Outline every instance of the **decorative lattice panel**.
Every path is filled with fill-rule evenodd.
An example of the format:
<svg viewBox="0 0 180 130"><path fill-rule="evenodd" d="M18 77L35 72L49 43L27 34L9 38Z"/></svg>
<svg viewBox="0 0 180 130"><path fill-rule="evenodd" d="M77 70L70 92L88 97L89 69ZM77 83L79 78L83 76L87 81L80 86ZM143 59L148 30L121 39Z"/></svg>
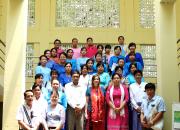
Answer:
<svg viewBox="0 0 180 130"><path fill-rule="evenodd" d="M61 27L109 27L118 28L119 26L119 10L120 0L56 0L56 26Z"/></svg>
<svg viewBox="0 0 180 130"><path fill-rule="evenodd" d="M157 77L157 72L156 57L156 46L154 45L143 45L139 46L141 47L141 52L144 62L144 69L143 71L144 77Z"/></svg>
<svg viewBox="0 0 180 130"><path fill-rule="evenodd" d="M35 25L35 0L28 0L28 25L31 26Z"/></svg>
<svg viewBox="0 0 180 130"><path fill-rule="evenodd" d="M33 77L34 75L34 65L33 67L34 60L34 56L33 58L34 54L34 51L33 44L28 43L26 47L26 77Z"/></svg>
<svg viewBox="0 0 180 130"><path fill-rule="evenodd" d="M140 6L140 13L139 11L140 19L140 26L144 28L154 28L155 24L155 17L154 13L155 15L155 11L154 4L155 0L139 0Z"/></svg>

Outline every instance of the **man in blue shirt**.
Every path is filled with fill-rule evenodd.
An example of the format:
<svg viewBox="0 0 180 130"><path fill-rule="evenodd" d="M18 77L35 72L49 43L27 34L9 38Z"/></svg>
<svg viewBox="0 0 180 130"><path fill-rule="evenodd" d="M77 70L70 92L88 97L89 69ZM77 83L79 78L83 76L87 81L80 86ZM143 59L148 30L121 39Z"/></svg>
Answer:
<svg viewBox="0 0 180 130"><path fill-rule="evenodd" d="M141 113L141 122L143 129L144 130L151 130L155 129L159 128L157 129L162 129L163 125L163 115L166 110L165 108L165 104L163 98L159 96L155 95L155 85L153 83L149 83L145 85L145 89L147 96L147 97L143 99L141 107L142 108Z"/></svg>

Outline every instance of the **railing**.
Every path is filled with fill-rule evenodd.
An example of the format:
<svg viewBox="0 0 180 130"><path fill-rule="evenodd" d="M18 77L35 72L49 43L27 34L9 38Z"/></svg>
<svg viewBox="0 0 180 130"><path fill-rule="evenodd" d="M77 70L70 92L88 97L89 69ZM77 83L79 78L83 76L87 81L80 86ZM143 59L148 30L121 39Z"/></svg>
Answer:
<svg viewBox="0 0 180 130"><path fill-rule="evenodd" d="M177 44L177 53L178 65L180 68L180 39L178 39Z"/></svg>
<svg viewBox="0 0 180 130"><path fill-rule="evenodd" d="M6 47L5 43L0 39L0 46L1 44L0 51L0 62L1 60L0 64L1 62L0 67L3 71L4 70L4 66L5 62L4 58L5 56L5 52L4 51ZM3 48L4 48L4 49L3 50Z"/></svg>

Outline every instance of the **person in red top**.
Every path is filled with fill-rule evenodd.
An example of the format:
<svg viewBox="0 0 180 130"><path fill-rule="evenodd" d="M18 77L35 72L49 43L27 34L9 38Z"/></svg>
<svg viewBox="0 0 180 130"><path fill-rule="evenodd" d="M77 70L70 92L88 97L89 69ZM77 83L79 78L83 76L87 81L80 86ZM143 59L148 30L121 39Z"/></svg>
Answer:
<svg viewBox="0 0 180 130"><path fill-rule="evenodd" d="M86 57L91 58L93 58L97 52L97 48L93 43L93 39L90 37L88 37L87 40L87 44L86 49L87 47L87 52Z"/></svg>

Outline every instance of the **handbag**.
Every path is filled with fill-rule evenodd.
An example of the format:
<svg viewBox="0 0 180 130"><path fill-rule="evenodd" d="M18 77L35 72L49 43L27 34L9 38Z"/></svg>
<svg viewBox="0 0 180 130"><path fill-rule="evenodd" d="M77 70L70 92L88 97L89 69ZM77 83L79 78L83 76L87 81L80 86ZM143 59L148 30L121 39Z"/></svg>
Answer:
<svg viewBox="0 0 180 130"><path fill-rule="evenodd" d="M154 124L151 128L154 130L162 130L164 122L163 118L162 118ZM157 108L160 102L160 100L152 109L150 114L151 116L150 115L150 120L152 120L157 114L158 113Z"/></svg>

